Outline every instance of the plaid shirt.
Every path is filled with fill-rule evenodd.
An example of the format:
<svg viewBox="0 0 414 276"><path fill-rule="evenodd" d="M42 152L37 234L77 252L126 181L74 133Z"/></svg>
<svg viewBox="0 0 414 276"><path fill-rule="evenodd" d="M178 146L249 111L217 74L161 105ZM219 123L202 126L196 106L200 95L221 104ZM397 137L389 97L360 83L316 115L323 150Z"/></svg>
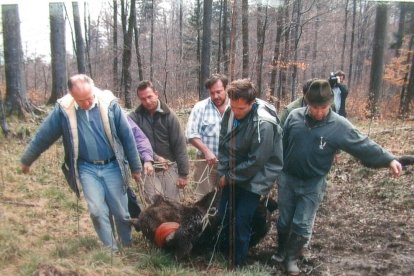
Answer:
<svg viewBox="0 0 414 276"><path fill-rule="evenodd" d="M218 157L218 153L220 130L222 116L210 97L197 103L193 108L190 115L188 120L186 132L186 136L187 140L194 138L200 138L205 145Z"/></svg>

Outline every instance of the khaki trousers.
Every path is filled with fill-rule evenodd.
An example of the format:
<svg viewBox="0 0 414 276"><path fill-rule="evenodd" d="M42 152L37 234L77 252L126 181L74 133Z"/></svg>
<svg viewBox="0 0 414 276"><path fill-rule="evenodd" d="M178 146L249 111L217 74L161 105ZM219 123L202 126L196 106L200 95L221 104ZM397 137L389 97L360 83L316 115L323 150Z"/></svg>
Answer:
<svg viewBox="0 0 414 276"><path fill-rule="evenodd" d="M163 170L156 171L153 176L146 176L144 179L144 198L147 204L153 204L154 196L158 194L171 201L180 202L180 190L177 185L178 179L178 172L177 165L175 164L169 167L169 169L165 171Z"/></svg>
<svg viewBox="0 0 414 276"><path fill-rule="evenodd" d="M195 163L195 168L194 175L193 179L197 184L195 191L195 194L199 200L201 198L206 194L213 190L216 186L217 188L219 180L217 174L217 163L209 166L206 161L200 161Z"/></svg>

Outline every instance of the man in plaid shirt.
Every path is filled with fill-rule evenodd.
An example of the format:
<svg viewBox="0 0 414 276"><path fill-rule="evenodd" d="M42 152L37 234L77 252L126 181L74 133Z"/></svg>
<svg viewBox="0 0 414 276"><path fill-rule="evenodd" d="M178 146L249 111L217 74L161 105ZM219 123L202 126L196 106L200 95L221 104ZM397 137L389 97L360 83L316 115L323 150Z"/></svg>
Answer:
<svg viewBox="0 0 414 276"><path fill-rule="evenodd" d="M198 149L197 154L198 159L203 159L203 161L199 160L195 165L194 179L199 182L196 189L196 194L201 197L212 190L218 184L217 173L218 151L220 128L222 117L229 103L226 91L228 80L226 76L218 74L213 74L205 83L205 87L209 90L210 97L196 103L191 112L188 122L186 132L186 138L192 145Z"/></svg>

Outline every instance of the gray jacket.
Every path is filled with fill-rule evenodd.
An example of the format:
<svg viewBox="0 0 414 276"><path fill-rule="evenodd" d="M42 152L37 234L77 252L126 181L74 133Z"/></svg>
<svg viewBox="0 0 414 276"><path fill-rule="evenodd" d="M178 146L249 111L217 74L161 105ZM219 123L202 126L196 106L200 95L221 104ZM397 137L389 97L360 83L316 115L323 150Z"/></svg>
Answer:
<svg viewBox="0 0 414 276"><path fill-rule="evenodd" d="M79 147L78 132L76 117L75 101L71 95L67 94L59 100L52 111L43 122L36 134L26 149L21 158L22 163L29 166L60 137L63 137L63 141L65 154L64 161L62 168L69 185L79 198L80 194L79 189L80 182L77 163ZM133 135L126 118L116 100L115 96L109 91L103 91L95 88L94 93L98 103L105 132L110 142L121 170L125 187L128 185L129 176L128 165L132 172L141 172L141 164L135 144Z"/></svg>
<svg viewBox="0 0 414 276"><path fill-rule="evenodd" d="M250 113L244 118L236 128L232 127L233 121L231 108L227 108L222 121L220 135L218 172L219 176L225 176L227 180L232 180L238 186L246 190L263 196L269 192L282 169L283 164L282 143L282 130L279 126L275 108L271 105L257 98Z"/></svg>
<svg viewBox="0 0 414 276"><path fill-rule="evenodd" d="M189 160L187 152L187 146L185 136L178 119L174 112L169 109L167 105L160 101L160 107L163 112L157 111L152 117L146 109L141 105L136 108L136 110L130 113L129 117L138 125L148 138L155 153L160 156L169 160L177 163L178 171L179 176L187 176L189 173Z"/></svg>
<svg viewBox="0 0 414 276"><path fill-rule="evenodd" d="M308 114L308 107L294 109L288 117L284 125L283 147L284 151L284 164L283 171L298 178L306 180L306 179L323 177L328 173L332 165L334 157L338 149L346 152L361 160L365 166L377 168L380 167L387 167L395 157L366 136L361 134L348 120L334 112L330 111L327 117L322 121L314 121Z"/></svg>

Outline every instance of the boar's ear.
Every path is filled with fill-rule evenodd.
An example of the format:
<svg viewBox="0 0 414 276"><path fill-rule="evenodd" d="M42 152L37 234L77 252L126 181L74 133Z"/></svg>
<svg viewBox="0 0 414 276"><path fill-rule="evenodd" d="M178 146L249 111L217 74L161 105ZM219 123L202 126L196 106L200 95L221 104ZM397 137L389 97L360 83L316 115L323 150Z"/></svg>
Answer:
<svg viewBox="0 0 414 276"><path fill-rule="evenodd" d="M401 164L402 166L413 165L414 163L414 155L406 155L402 156L397 159Z"/></svg>

